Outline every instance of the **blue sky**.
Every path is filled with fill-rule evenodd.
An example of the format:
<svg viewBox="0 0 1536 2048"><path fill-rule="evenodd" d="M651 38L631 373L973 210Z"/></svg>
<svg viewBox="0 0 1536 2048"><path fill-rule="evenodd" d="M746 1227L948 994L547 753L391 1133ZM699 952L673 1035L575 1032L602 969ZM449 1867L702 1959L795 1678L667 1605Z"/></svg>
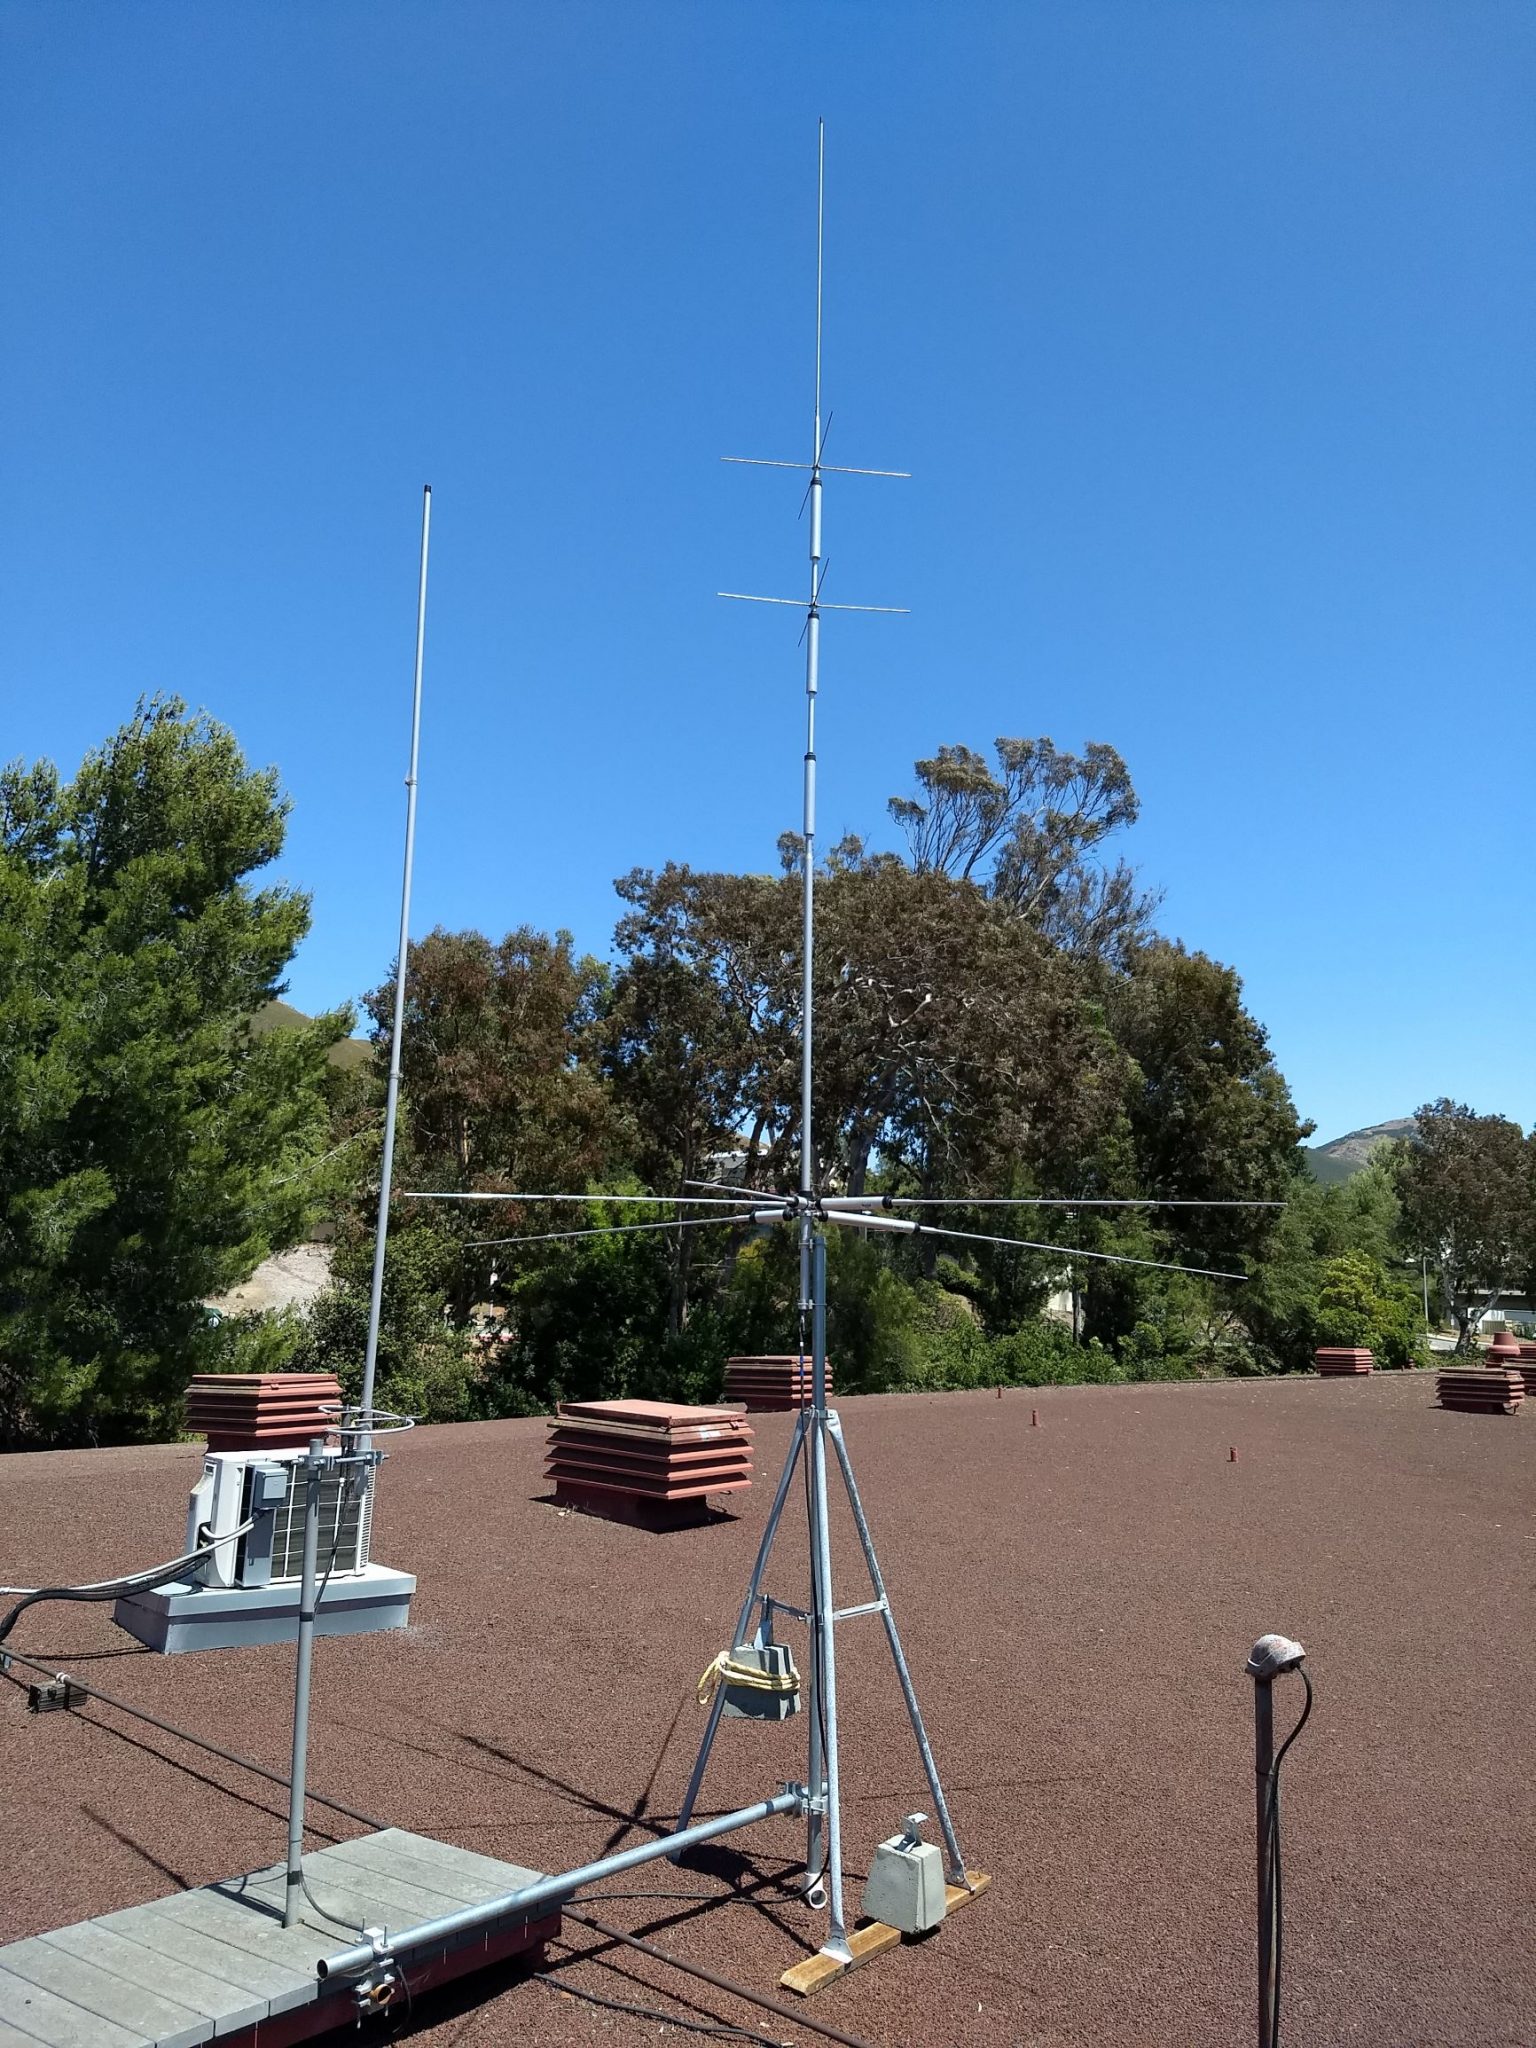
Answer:
<svg viewBox="0 0 1536 2048"><path fill-rule="evenodd" d="M802 457L809 432L815 118L828 120L826 377L834 460L912 469L910 484L834 480L827 493L828 597L911 605L910 619L830 621L824 634L820 830L888 839L884 802L938 744L1030 733L1121 748L1144 803L1125 852L1166 895L1165 929L1237 966L1303 1111L1326 1137L1446 1093L1532 1121L1530 909L1536 310L1536 11L1502 4L900 4L759 5L115 4L0 6L0 369L3 373L3 753L75 763L152 688L174 689L233 725L253 760L277 763L296 806L283 869L315 896L291 997L311 1009L382 979L395 936L420 486L435 486L416 927L558 925L601 952L616 916L611 879L638 863L771 867L776 834L797 823L803 693L794 615L716 602L717 588L803 589L796 479L720 465L724 452Z"/></svg>

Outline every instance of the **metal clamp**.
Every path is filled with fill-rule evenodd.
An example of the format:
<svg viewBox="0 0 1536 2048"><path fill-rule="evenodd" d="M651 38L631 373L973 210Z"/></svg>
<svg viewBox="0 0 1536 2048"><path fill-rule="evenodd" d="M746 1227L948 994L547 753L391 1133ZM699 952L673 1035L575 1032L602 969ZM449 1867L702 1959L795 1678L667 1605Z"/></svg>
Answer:
<svg viewBox="0 0 1536 2048"><path fill-rule="evenodd" d="M390 1948L387 1930L379 1928L363 1928L362 1934L370 1949L373 1960L353 1987L353 1999L360 2016L381 2010L391 2004L400 1986L397 1961Z"/></svg>

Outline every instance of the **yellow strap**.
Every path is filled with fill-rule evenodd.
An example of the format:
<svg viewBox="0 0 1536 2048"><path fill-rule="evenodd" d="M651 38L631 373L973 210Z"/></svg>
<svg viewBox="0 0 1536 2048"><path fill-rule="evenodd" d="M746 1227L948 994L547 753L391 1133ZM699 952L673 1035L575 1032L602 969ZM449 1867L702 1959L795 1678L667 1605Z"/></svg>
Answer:
<svg viewBox="0 0 1536 2048"><path fill-rule="evenodd" d="M792 1666L784 1675L774 1674L737 1661L731 1652L721 1652L707 1668L699 1680L696 1694L699 1705L708 1705L721 1685L735 1686L777 1694L785 1694L798 1691L800 1682L798 1673Z"/></svg>

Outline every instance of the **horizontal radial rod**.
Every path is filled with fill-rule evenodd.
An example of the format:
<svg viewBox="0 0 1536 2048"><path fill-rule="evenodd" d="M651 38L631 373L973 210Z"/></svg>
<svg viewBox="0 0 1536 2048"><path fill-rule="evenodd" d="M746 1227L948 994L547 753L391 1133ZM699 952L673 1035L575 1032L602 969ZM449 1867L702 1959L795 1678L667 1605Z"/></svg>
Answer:
<svg viewBox="0 0 1536 2048"><path fill-rule="evenodd" d="M820 461L814 464L784 460L725 456L720 458L723 462L748 466L767 466L809 471L814 469L820 473L835 473L910 480L912 472L826 464Z"/></svg>
<svg viewBox="0 0 1536 2048"><path fill-rule="evenodd" d="M1009 1207L1026 1206L1078 1208L1283 1208L1285 1203L1271 1200L1178 1198L1092 1198L1046 1197L1018 1198L966 1197L926 1198L878 1194L862 1196L821 1196L819 1205L826 1212L894 1209L913 1206L984 1207ZM756 1202L789 1201L790 1197L724 1182L688 1179L685 1186L734 1192L737 1199L751 1199Z"/></svg>
<svg viewBox="0 0 1536 2048"><path fill-rule="evenodd" d="M465 1248L484 1248L513 1245L517 1246L596 1237L610 1237L650 1231L711 1227L743 1222L777 1222L783 1219L783 1210L777 1207L769 1209L733 1211L723 1215L712 1214L704 1217L678 1217L647 1221L629 1225L609 1225L468 1241Z"/></svg>
<svg viewBox="0 0 1536 2048"><path fill-rule="evenodd" d="M910 608L889 606L830 603L816 597L811 608L816 611L829 611L875 613L891 615L910 615ZM724 599L785 606L802 610L806 609L806 600L723 591L718 591L717 596Z"/></svg>
<svg viewBox="0 0 1536 2048"><path fill-rule="evenodd" d="M1137 1258L1126 1254L1093 1251L1082 1248L958 1230L878 1213L828 1210L827 1221L848 1227L922 1236L935 1236L1015 1248L1023 1248L1109 1263L1116 1263L1243 1282L1248 1275L1164 1261Z"/></svg>
<svg viewBox="0 0 1536 2048"><path fill-rule="evenodd" d="M748 1197L757 1198L757 1191L738 1189L730 1200L692 1196L666 1196L601 1193L555 1193L420 1191L406 1191L401 1199L473 1202L519 1203L612 1204L664 1206L735 1206ZM766 1195L760 1199L774 1202L778 1197Z"/></svg>
<svg viewBox="0 0 1536 2048"><path fill-rule="evenodd" d="M869 1208L886 1211L898 1207L996 1207L1047 1206L1073 1208L1284 1208L1286 1203L1276 1200L1175 1198L1023 1198L967 1197L925 1198L909 1196L823 1196L822 1207L829 1211L852 1211Z"/></svg>
<svg viewBox="0 0 1536 2048"><path fill-rule="evenodd" d="M521 1889L380 1939L379 1950L367 1942L318 1961L317 1970L320 1980L370 1969L382 1955L397 1956L560 1901L584 1886L659 1858L675 1856L679 1851L762 1820L804 1810L805 1794L799 1787L561 1874L539 1880Z"/></svg>

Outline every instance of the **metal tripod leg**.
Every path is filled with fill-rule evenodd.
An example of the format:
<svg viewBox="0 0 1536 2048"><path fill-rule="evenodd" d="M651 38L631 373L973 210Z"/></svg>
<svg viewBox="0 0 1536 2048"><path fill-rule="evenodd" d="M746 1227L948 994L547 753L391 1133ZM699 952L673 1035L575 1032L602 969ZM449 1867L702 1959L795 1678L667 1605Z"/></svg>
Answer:
<svg viewBox="0 0 1536 2048"><path fill-rule="evenodd" d="M797 1415L789 1451L767 1519L732 1644L745 1641L760 1599L762 1579L798 1460L803 1449L809 1418L803 1409ZM676 1825L678 1833L689 1826L725 1703L725 1688L719 1687L715 1692L701 1744Z"/></svg>
<svg viewBox="0 0 1536 2048"><path fill-rule="evenodd" d="M846 1937L842 1870L839 1758L836 1682L835 1625L826 1476L826 1438L829 1425L825 1387L826 1239L818 1233L813 1240L813 1406L810 1419L812 1568L813 1665L816 1687L810 1739L810 1755L822 1754L823 1773L813 1773L810 1787L813 1797L825 1791L825 1837L829 1920L821 1952L848 1964L852 1959ZM813 1848L816 1830L810 1830Z"/></svg>
<svg viewBox="0 0 1536 2048"><path fill-rule="evenodd" d="M924 1768L946 1848L950 1881L959 1885L966 1882L965 1867L893 1615L837 1414L832 1412L825 1421L835 1449L874 1592L878 1600L894 1664Z"/></svg>

